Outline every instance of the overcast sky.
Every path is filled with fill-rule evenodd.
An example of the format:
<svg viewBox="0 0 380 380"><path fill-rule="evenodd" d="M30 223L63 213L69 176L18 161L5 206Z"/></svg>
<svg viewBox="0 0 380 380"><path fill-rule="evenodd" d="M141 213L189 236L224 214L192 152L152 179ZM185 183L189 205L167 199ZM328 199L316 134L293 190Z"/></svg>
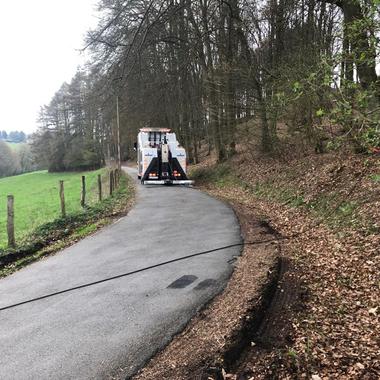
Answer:
<svg viewBox="0 0 380 380"><path fill-rule="evenodd" d="M47 104L64 81L69 81L75 73L78 66L83 63L84 58L78 50L83 46L83 37L88 29L95 26L97 22L96 4L98 0L28 0L8 1L2 0L0 4L0 38L1 48L0 71L0 130L22 130L28 133L36 131L36 121L40 106Z"/></svg>

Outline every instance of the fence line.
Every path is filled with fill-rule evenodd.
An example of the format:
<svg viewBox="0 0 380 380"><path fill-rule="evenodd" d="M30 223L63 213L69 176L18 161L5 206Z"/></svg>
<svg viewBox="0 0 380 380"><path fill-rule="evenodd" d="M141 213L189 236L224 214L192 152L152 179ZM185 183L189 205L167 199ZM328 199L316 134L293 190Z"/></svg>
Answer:
<svg viewBox="0 0 380 380"><path fill-rule="evenodd" d="M81 185L81 206L84 207L85 207L86 201L86 177L84 176L82 176Z"/></svg>
<svg viewBox="0 0 380 380"><path fill-rule="evenodd" d="M65 196L64 198L64 181L62 180L59 181L60 187L60 197L61 209L61 213L62 217L66 217Z"/></svg>
<svg viewBox="0 0 380 380"><path fill-rule="evenodd" d="M98 181L98 199L100 203L102 200L102 183L101 176L100 173L97 177Z"/></svg>
<svg viewBox="0 0 380 380"><path fill-rule="evenodd" d="M14 218L14 196L12 195L8 195L7 198L7 225L8 243L8 247L13 248L15 247L15 239Z"/></svg>
<svg viewBox="0 0 380 380"><path fill-rule="evenodd" d="M80 194L78 194L78 202L82 208L95 203L100 202L107 197L103 189L108 189L109 196L112 196L120 184L120 177L121 173L116 169L109 169L103 175L99 174L93 178L92 177L88 178L84 175L78 179L81 183L80 190ZM17 221L17 198L12 194L7 196L7 210L6 229L8 248L16 248L16 237L15 218ZM72 193L65 193L65 181L61 179L58 182L57 194L56 198L57 202L57 210L60 210L59 215L64 218L66 217L68 213L67 206L73 206ZM48 220L35 224L35 218L31 215L29 215L31 229L29 229L28 233L37 226L42 224ZM53 189L49 189L48 193L51 197ZM35 212L36 208L30 207L31 211ZM42 209L41 205L38 209ZM25 207L23 207L23 211L25 211ZM28 194L29 198L31 194Z"/></svg>

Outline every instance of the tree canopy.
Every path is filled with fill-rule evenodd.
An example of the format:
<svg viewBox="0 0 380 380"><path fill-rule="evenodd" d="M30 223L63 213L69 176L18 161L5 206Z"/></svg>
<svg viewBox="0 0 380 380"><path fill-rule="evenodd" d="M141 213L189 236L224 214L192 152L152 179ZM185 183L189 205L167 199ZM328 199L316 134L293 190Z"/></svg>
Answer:
<svg viewBox="0 0 380 380"><path fill-rule="evenodd" d="M0 140L5 140L9 142L19 143L24 142L28 139L27 138L26 134L22 131L12 131L8 133L4 130L2 131L0 131Z"/></svg>
<svg viewBox="0 0 380 380"><path fill-rule="evenodd" d="M143 126L166 126L176 131L187 150L191 161L197 161L199 145L206 141L217 153L218 159L222 161L235 153L239 126L247 124L247 141L253 136L260 136L261 148L265 153L275 154L283 134L290 136L299 135L302 142L319 152L324 151L326 139L335 147L346 141L359 151L370 151L380 146L379 117L380 83L375 69L379 46L379 13L376 3L363 0L269 0L258 1L242 0L168 0L162 1L130 0L100 0L99 5L100 22L97 28L88 32L84 49L90 50L92 58L88 65L77 73L70 83L64 83L49 104L41 108L39 132L34 136L35 148L51 170L97 167L116 154L116 97L120 105L121 134L123 158L130 157L137 130Z"/></svg>

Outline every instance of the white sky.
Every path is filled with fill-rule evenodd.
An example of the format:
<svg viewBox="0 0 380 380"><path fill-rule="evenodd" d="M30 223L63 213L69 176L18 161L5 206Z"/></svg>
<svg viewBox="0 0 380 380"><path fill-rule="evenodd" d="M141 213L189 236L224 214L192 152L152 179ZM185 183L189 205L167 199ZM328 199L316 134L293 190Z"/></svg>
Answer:
<svg viewBox="0 0 380 380"><path fill-rule="evenodd" d="M95 26L97 22L96 5L98 0L0 0L0 46L1 50L0 65L0 130L22 130L27 133L35 131L37 127L36 122L40 106L47 104L64 81L69 81L75 73L78 66L84 62L84 58L78 50L83 46L83 38L88 29Z"/></svg>

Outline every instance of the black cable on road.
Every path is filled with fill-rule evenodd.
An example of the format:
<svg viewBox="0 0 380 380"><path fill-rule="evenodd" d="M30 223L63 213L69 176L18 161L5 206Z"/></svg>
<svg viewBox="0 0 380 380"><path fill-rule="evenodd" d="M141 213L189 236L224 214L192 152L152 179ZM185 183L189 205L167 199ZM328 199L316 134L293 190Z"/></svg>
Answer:
<svg viewBox="0 0 380 380"><path fill-rule="evenodd" d="M0 308L0 312L9 309L41 300L53 297L62 294L89 287L106 282L129 276L138 273L142 272L162 266L199 256L215 252L226 249L240 246L264 244L265 243L276 242L293 239L301 236L312 230L321 224L322 219L305 230L286 236L282 236L276 233L273 239L237 243L193 254L188 255L139 269L107 278L73 287L24 301L3 307ZM359 177L355 182L346 195L345 198L328 213L327 217L331 216L355 190L358 185L363 179L369 170L369 166L367 166L361 173Z"/></svg>
<svg viewBox="0 0 380 380"><path fill-rule="evenodd" d="M3 307L0 308L0 311L11 309L16 307L52 297L77 290L93 286L99 284L114 280L125 277L152 269L195 257L211 253L230 248L248 245L262 244L271 242L278 241L278 239L270 239L268 240L255 241L249 242L245 242L237 243L192 254L163 262L139 269L103 279L96 281L76 286L52 293L41 296Z"/></svg>
<svg viewBox="0 0 380 380"><path fill-rule="evenodd" d="M275 235L273 239L252 241L232 244L202 252L194 253L190 255L180 257L167 261L129 272L120 274L116 276L111 277L66 289L27 300L6 306L0 308L0 311L11 309L19 306L49 298L62 294L72 292L72 291L85 288L106 282L129 276L152 269L184 260L214 252L220 251L226 249L236 247L242 247L248 245L254 245L274 242L278 242L281 240L288 240L296 238L306 234L307 232L311 231L322 223L322 219L305 230L293 234L288 236L283 236L277 233ZM370 166L369 164L360 174L358 178L348 192L343 200L339 203L328 213L327 217L331 216L355 190L356 188L363 179L369 170Z"/></svg>
<svg viewBox="0 0 380 380"><path fill-rule="evenodd" d="M3 307L0 307L0 311L4 311L10 309L23 305L50 298L62 294L89 287L128 276L173 263L222 250L235 247L253 245L257 245L274 242L278 243L281 241L289 240L300 237L311 231L315 228L322 224L324 220L332 216L335 211L342 206L345 201L352 195L361 181L362 181L369 170L369 166L367 166L360 175L358 179L345 195L345 197L329 211L326 216L302 231L294 233L288 236L280 235L276 233L272 239L256 241L236 243L222 247L216 248L201 252L180 257L143 268L121 274L100 280L84 284L59 291L24 301ZM281 247L279 244L279 248L281 251Z"/></svg>

